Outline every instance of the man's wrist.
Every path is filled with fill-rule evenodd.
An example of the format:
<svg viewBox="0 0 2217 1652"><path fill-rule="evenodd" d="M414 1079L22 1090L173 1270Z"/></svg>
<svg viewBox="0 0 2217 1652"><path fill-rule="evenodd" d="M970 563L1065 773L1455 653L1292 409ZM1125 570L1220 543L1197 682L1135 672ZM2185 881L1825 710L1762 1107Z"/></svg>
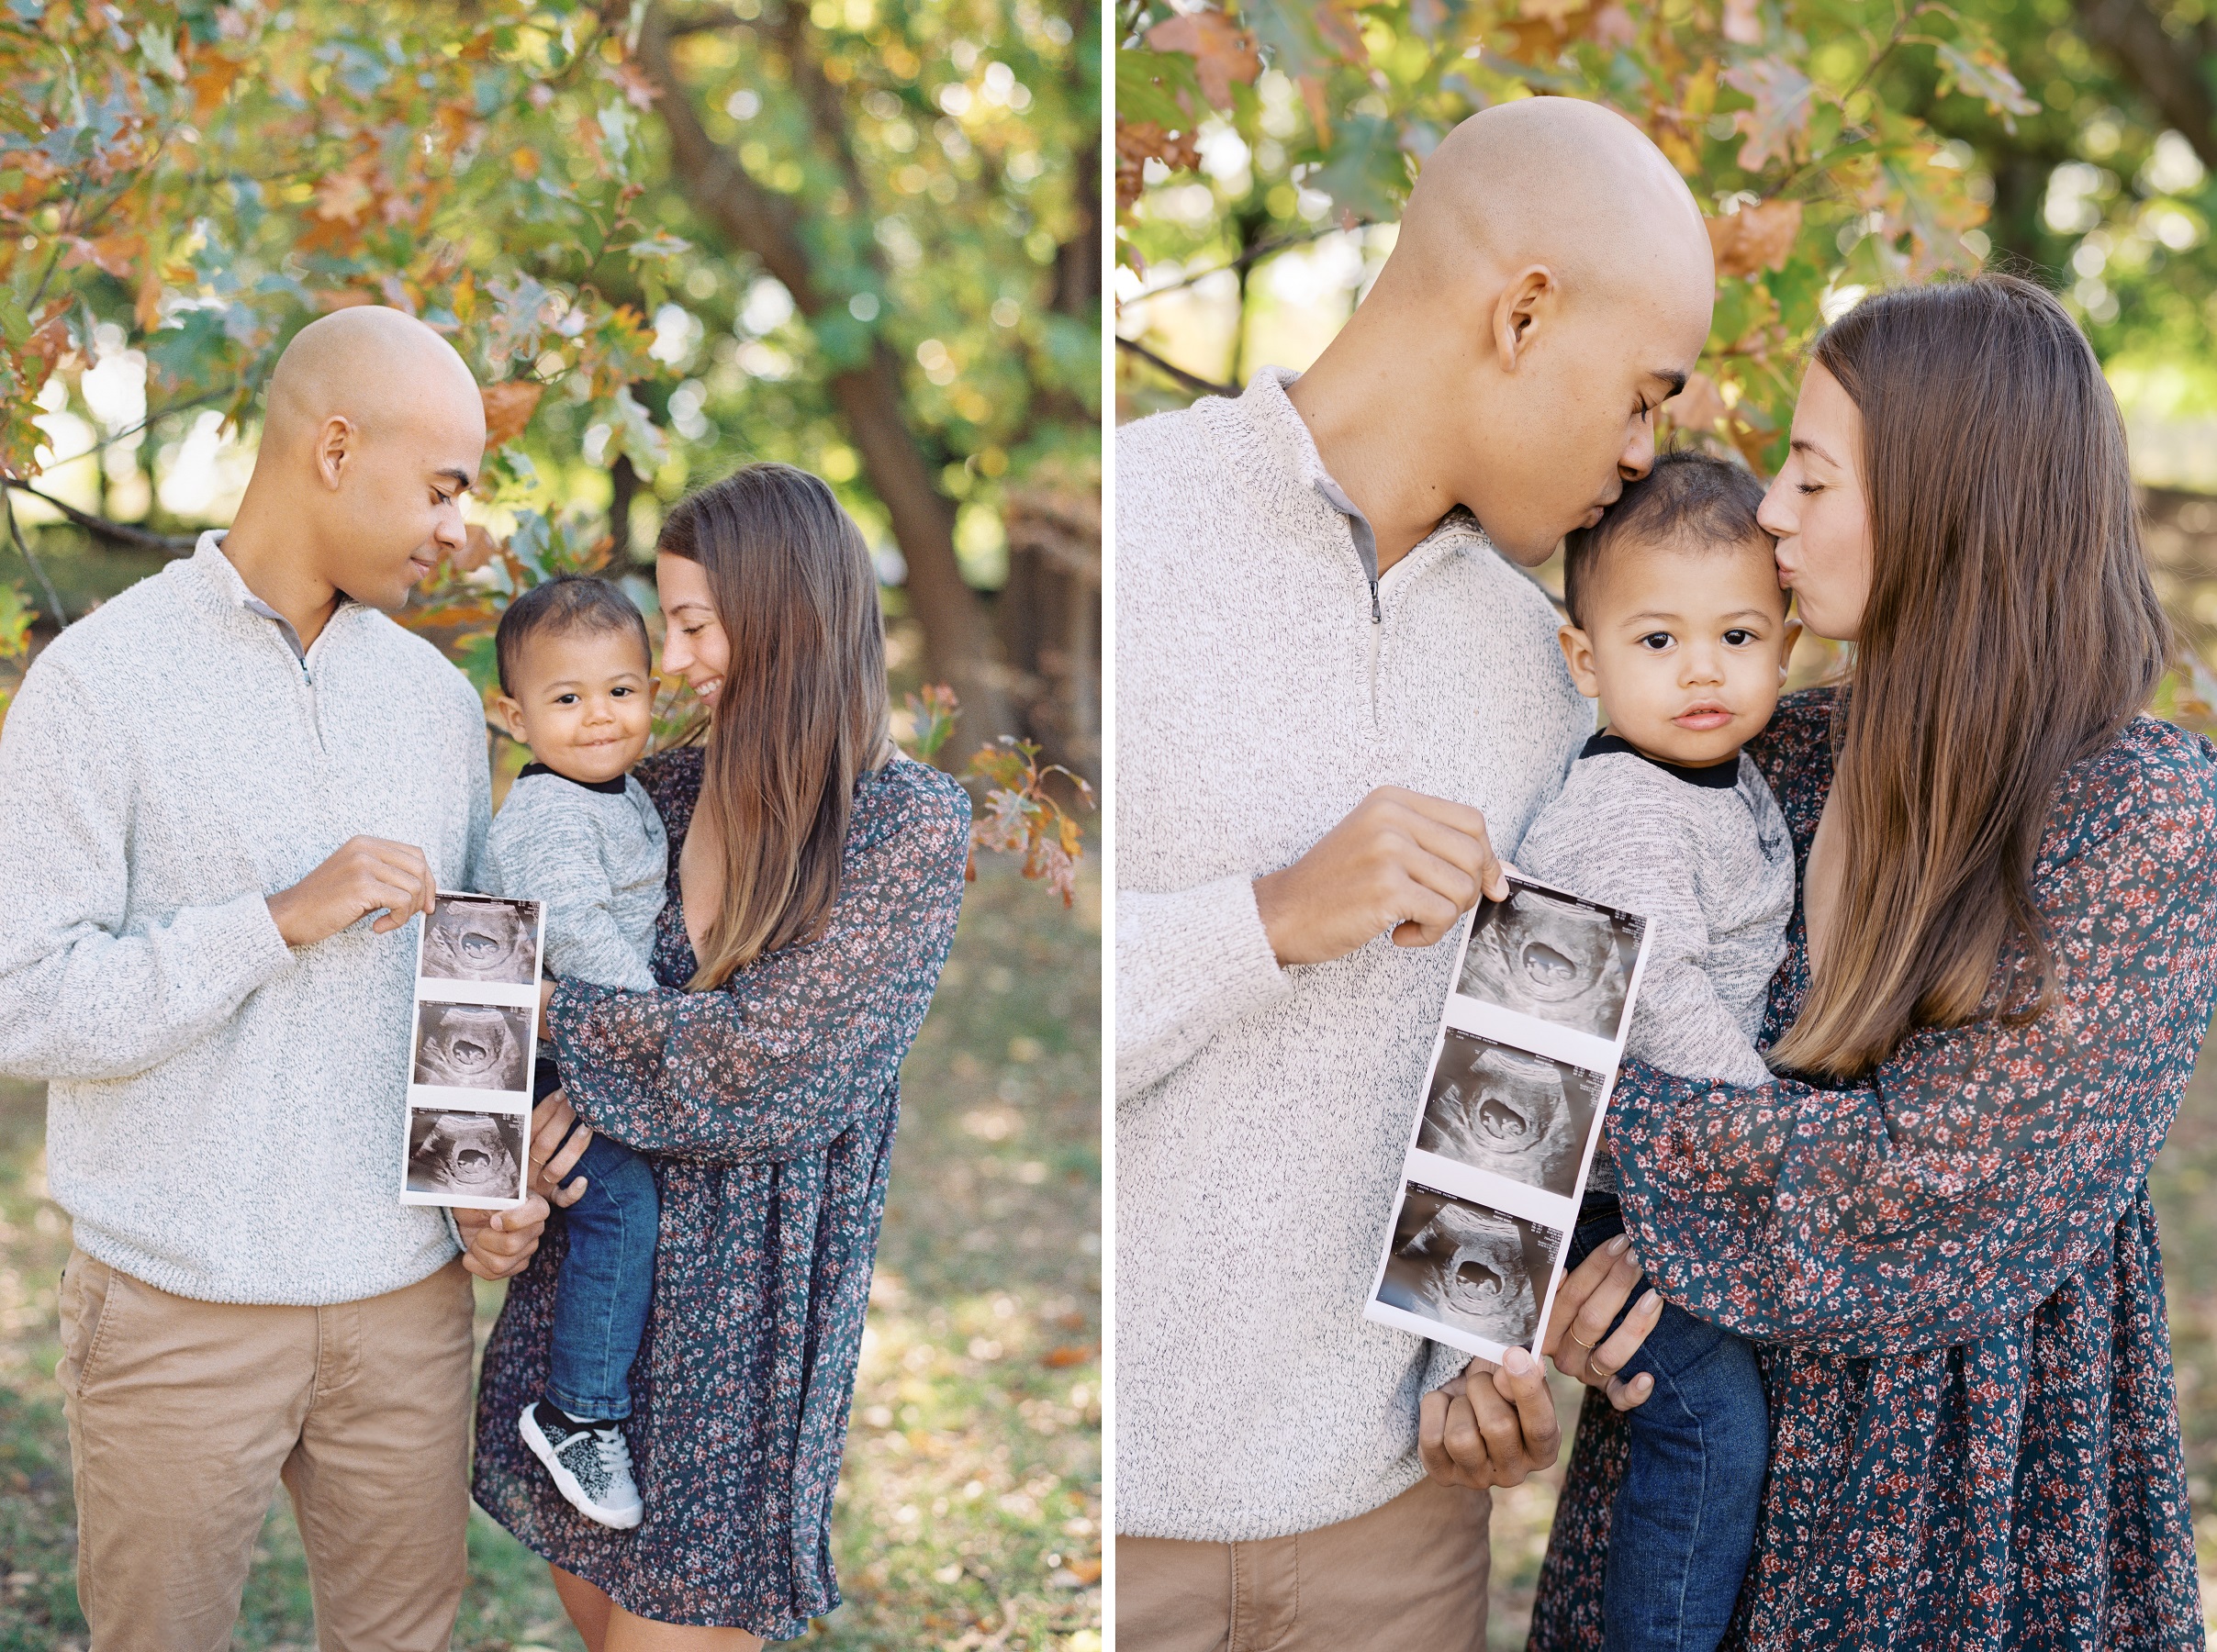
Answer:
<svg viewBox="0 0 2217 1652"><path fill-rule="evenodd" d="M280 938L289 949L299 943L289 925L289 921L294 914L293 890L288 888L266 897L266 904L271 920Z"/></svg>
<svg viewBox="0 0 2217 1652"><path fill-rule="evenodd" d="M1282 898L1284 872L1259 876L1251 881L1258 917L1275 962L1282 968L1288 964L1283 932L1287 926L1287 914Z"/></svg>

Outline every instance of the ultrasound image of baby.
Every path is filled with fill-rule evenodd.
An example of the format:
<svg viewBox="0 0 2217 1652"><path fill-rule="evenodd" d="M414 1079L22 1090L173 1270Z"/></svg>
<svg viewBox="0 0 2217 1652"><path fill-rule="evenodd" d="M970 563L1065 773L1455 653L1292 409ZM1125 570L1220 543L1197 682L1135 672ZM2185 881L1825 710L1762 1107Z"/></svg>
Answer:
<svg viewBox="0 0 2217 1652"><path fill-rule="evenodd" d="M1464 995L1614 1042L1618 1030L1639 940L1636 923L1586 903L1518 884L1506 902L1482 902L1457 990Z"/></svg>
<svg viewBox="0 0 2217 1652"><path fill-rule="evenodd" d="M1386 1304L1506 1346L1532 1345L1538 1334L1540 1306L1562 1235L1553 1230L1411 1183L1406 1188L1378 1298Z"/></svg>
<svg viewBox="0 0 2217 1652"><path fill-rule="evenodd" d="M532 903L493 899L439 895L423 932L420 974L429 978L530 986L537 978L534 948L536 916Z"/></svg>
<svg viewBox="0 0 2217 1652"><path fill-rule="evenodd" d="M410 1112L407 1187L410 1192L464 1199L512 1200L521 1198L523 1115L418 1110Z"/></svg>
<svg viewBox="0 0 2217 1652"><path fill-rule="evenodd" d="M1602 1081L1600 1076L1450 1028L1433 1077L1416 1144L1420 1148L1566 1198L1572 1197Z"/></svg>
<svg viewBox="0 0 2217 1652"><path fill-rule="evenodd" d="M420 1005L413 1080L415 1084L521 1092L527 1087L528 1009L427 1002Z"/></svg>

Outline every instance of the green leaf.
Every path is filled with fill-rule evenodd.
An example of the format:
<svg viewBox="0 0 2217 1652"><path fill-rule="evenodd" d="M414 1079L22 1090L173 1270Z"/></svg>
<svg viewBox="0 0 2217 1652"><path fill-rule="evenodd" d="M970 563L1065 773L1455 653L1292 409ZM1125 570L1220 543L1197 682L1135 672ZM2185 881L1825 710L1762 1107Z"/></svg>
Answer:
<svg viewBox="0 0 2217 1652"><path fill-rule="evenodd" d="M1408 171L1395 126L1384 117L1364 115L1345 118L1334 128L1334 140L1324 165L1307 179L1309 186L1326 193L1345 210L1364 220L1382 220L1394 218L1408 189Z"/></svg>
<svg viewBox="0 0 2217 1652"><path fill-rule="evenodd" d="M1943 91L1953 90L1979 99L2001 119L2006 130L2015 133L2014 117L2036 115L2042 106L2029 97L2003 61L1990 47L1974 46L1967 49L1943 42L1934 46Z"/></svg>

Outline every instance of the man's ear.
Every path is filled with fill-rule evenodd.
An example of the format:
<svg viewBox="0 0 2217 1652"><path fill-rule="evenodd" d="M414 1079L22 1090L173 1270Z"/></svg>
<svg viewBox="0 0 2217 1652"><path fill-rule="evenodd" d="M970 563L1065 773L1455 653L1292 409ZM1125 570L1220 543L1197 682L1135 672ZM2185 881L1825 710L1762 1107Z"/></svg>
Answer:
<svg viewBox="0 0 2217 1652"><path fill-rule="evenodd" d="M1805 630L1803 623L1797 618L1788 617L1784 623L1779 668L1779 679L1782 686L1788 676L1792 654L1798 641Z"/></svg>
<svg viewBox="0 0 2217 1652"><path fill-rule="evenodd" d="M1511 276L1495 301L1492 319L1492 342L1501 371L1514 373L1530 341L1530 334L1551 314L1560 296L1560 284L1546 264L1533 264Z"/></svg>
<svg viewBox="0 0 2217 1652"><path fill-rule="evenodd" d="M333 414L326 419L317 430L313 456L319 477L327 490L335 491L342 485L349 463L360 447L361 434L358 428L344 415Z"/></svg>
<svg viewBox="0 0 2217 1652"><path fill-rule="evenodd" d="M1588 635L1581 628L1566 623L1559 629L1558 641L1575 686L1584 697L1597 700L1599 692L1597 675L1594 668L1594 653Z"/></svg>

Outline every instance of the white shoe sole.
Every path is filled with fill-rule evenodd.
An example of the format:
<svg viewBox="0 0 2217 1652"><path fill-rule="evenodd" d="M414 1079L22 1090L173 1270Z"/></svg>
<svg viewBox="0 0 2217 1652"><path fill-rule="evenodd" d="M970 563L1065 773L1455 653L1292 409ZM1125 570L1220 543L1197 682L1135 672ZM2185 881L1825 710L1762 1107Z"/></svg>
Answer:
<svg viewBox="0 0 2217 1652"><path fill-rule="evenodd" d="M627 1530L639 1526L643 1516L643 1504L635 1502L622 1508L610 1509L594 1503L577 1479L562 1464L534 1417L535 1404L526 1406L521 1415L519 1425L522 1439L545 1468L565 1500L588 1518L611 1529Z"/></svg>

